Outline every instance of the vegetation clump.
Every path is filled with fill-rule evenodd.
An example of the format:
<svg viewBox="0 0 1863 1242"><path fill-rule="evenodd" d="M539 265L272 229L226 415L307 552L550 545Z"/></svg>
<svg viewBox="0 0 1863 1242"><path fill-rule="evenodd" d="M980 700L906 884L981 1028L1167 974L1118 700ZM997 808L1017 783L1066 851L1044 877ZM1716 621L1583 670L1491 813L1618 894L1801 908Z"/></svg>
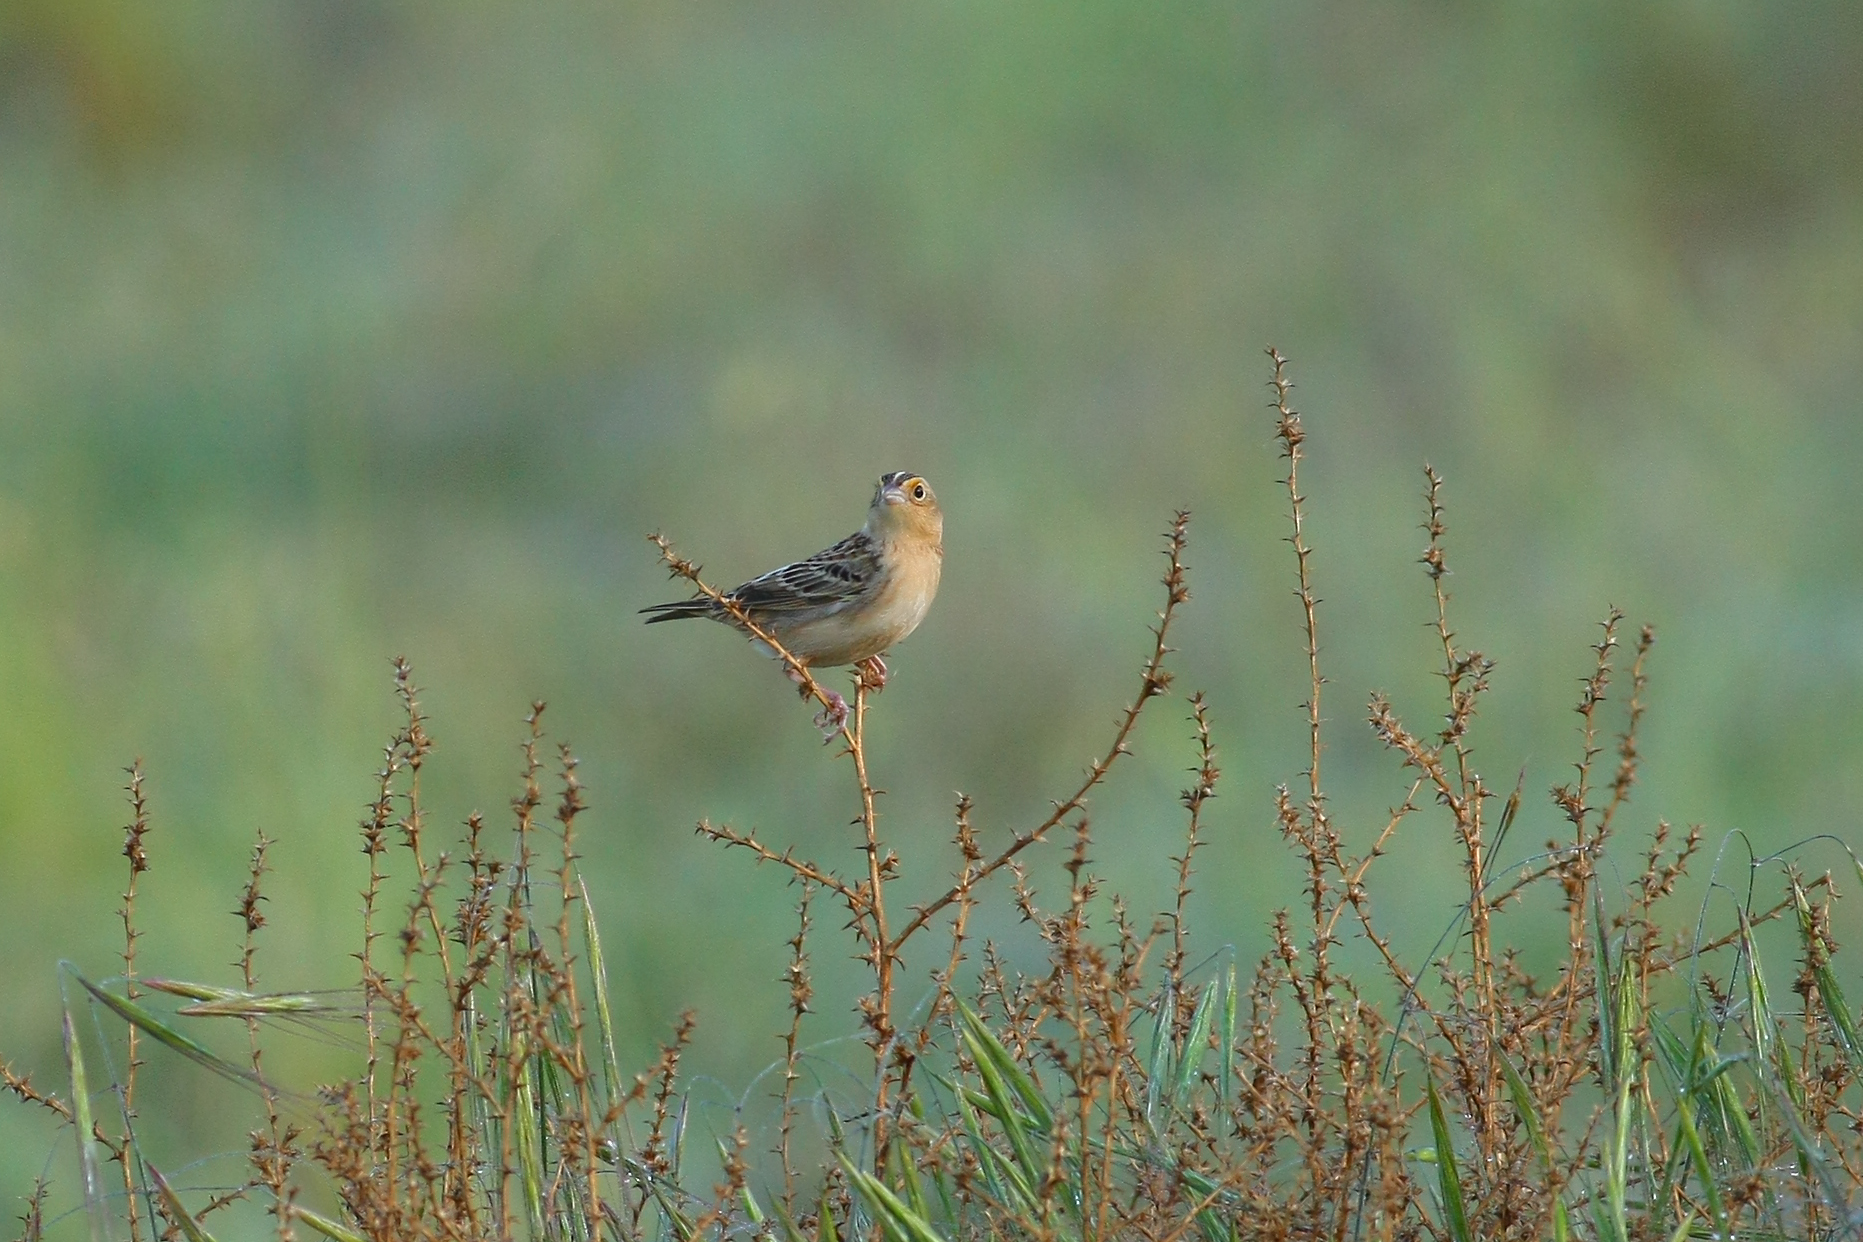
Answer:
<svg viewBox="0 0 1863 1242"><path fill-rule="evenodd" d="M1126 754L1140 713L1172 692L1169 637L1189 596L1187 512L1165 532L1164 594L1138 685L1101 757L1041 821L990 844L957 799L957 874L914 906L902 902L907 868L881 835L864 738L874 688L860 677L839 740L855 781L862 869L849 875L730 824L700 822L700 835L784 871L797 890L797 929L784 954L789 1006L768 1152L740 1122L699 1153L680 1065L695 1019L682 1016L654 1064L629 1074L617 1056L598 926L576 864L582 790L569 748L546 749L541 702L531 712L508 852L475 815L458 851L436 848L419 787L431 743L406 662L394 673L405 719L389 743L360 836L367 863L353 996L264 992L255 971L270 841L259 837L239 904L244 950L235 987L148 978L137 970L136 879L148 867L142 774L131 770L122 976L76 988L65 1019L69 1090L55 1094L2 1065L6 1089L69 1124L93 1237L208 1239L231 1202L262 1203L281 1238L663 1240L971 1239L1515 1239L1846 1238L1863 1231L1863 1042L1833 966L1832 881L1776 857L1777 897L1738 893L1729 926L1665 923L1660 913L1700 851L1702 832L1659 823L1627 882L1602 882L1637 776L1653 633L1608 612L1581 683L1575 775L1550 793L1566 832L1523 858L1503 854L1526 791L1490 789L1474 764L1471 737L1494 664L1460 643L1450 621L1443 479L1425 467L1425 553L1445 699L1439 723L1418 729L1380 694L1366 706L1370 726L1409 779L1387 820L1361 831L1334 822L1325 792L1319 613L1299 475L1307 443L1283 357L1270 349L1308 693L1306 772L1276 793L1275 820L1307 877L1299 906L1272 913L1269 951L1249 969L1197 967L1186 915L1207 806L1221 782L1210 710L1201 693L1187 696L1193 760L1171 910L1142 923L1094 871L1088 800ZM151 1041L248 1087L258 1107L245 1185L209 1194L156 1167L137 1138L137 1076ZM823 901L840 907L871 982L857 1010L869 1077L855 1101L801 1091L813 992L809 951ZM1399 832L1451 832L1467 890L1453 928L1422 952L1382 931L1373 900L1381 858ZM263 1064L267 1029L280 1022L359 1030L354 1079L308 1097L280 1086ZM1528 973L1509 913L1540 892L1563 913L1564 941L1551 969ZM971 931L982 904L1007 901L1041 941L1043 966L1021 971ZM763 639L824 708L835 696L656 535L665 565ZM128 1055L103 1083L74 1014L85 1005L113 1021ZM1756 929L1773 922L1796 937L1799 958L1783 992L1756 950ZM239 1064L211 1052L185 1028L212 1019L246 1026L249 1056ZM1035 891L1024 856L1043 843L1065 849L1066 888L1050 900ZM1384 976L1361 987L1339 961L1347 937L1363 938ZM45 1184L25 1208L23 1239L47 1236ZM398 902L389 892L389 854L411 860L413 890ZM300 1202L310 1178L334 1188L336 1217ZM900 1005L914 962L933 990L926 1005Z"/></svg>

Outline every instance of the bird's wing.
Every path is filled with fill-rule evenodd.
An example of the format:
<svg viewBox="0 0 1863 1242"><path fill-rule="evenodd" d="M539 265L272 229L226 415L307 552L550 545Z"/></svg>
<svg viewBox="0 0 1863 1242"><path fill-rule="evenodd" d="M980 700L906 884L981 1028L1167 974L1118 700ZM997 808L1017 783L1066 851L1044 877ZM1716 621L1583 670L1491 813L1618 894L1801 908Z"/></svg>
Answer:
<svg viewBox="0 0 1863 1242"><path fill-rule="evenodd" d="M756 612L784 613L818 609L832 611L861 599L880 578L879 547L863 532L859 532L808 558L771 571L734 589L729 596L745 607Z"/></svg>

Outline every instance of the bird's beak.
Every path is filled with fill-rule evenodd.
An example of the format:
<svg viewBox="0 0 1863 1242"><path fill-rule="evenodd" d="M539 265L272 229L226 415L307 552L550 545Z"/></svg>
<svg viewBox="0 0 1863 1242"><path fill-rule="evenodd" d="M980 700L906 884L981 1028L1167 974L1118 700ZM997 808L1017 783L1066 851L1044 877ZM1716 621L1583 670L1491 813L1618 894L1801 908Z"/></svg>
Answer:
<svg viewBox="0 0 1863 1242"><path fill-rule="evenodd" d="M909 499L903 487L896 485L884 487L881 491L880 498L885 504L907 504Z"/></svg>

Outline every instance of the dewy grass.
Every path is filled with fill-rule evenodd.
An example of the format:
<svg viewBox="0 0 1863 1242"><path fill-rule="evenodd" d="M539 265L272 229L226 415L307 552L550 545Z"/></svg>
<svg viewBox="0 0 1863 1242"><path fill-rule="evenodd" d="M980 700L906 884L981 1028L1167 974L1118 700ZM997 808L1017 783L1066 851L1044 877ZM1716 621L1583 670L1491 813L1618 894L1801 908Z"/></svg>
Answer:
<svg viewBox="0 0 1863 1242"><path fill-rule="evenodd" d="M1088 800L1128 751L1140 713L1172 691L1168 636L1189 598L1189 514L1175 514L1164 539L1163 597L1138 685L1103 753L1046 817L987 847L960 796L954 818L958 874L916 908L897 898L906 868L882 835L864 742L871 687L858 683L839 749L852 774L862 863L851 875L731 825L700 823L700 835L777 867L798 889L796 934L780 949L790 1001L769 1151L741 1126L698 1144L680 1064L694 1027L685 1015L652 1065L630 1075L617 1055L598 921L576 863L582 799L574 755L545 744L542 703L531 711L508 854L494 852L476 815L456 848L439 849L425 821L419 777L431 744L407 664L395 666L403 720L388 744L360 834L367 862L353 995L306 994L259 981L268 841L258 839L238 903L244 948L232 983L146 979L137 972L136 900L150 829L140 770L131 770L122 977L96 984L71 971L65 1020L69 1094L61 1097L0 1064L0 1086L69 1127L78 1209L50 1222L44 1181L21 1211L24 1240L88 1229L94 1239L213 1238L242 1198L270 1211L278 1238L676 1242L1008 1239L1239 1242L1243 1239L1837 1239L1859 1235L1863 1048L1830 933L1833 882L1774 857L1780 888L1773 904L1742 898L1721 930L1661 917L1702 839L1659 824L1623 887L1599 882L1638 774L1654 634L1609 611L1584 667L1574 779L1550 792L1566 835L1518 863L1501 854L1525 792L1489 789L1472 761L1477 714L1495 666L1451 626L1444 480L1425 468L1424 563L1445 696L1439 722L1420 732L1382 695L1368 701L1367 723L1407 770L1401 796L1385 821L1352 830L1334 820L1325 789L1318 567L1299 479L1309 444L1283 356L1270 350L1273 428L1282 452L1301 648L1307 662L1306 770L1276 797L1276 821L1306 876L1299 906L1270 915L1270 950L1250 968L1198 972L1186 913L1206 806L1220 785L1213 717L1202 695L1188 697L1194 763L1171 908L1140 923L1092 868ZM244 1184L209 1189L185 1166L158 1173L138 1139L137 1073L151 1044L164 1048L163 1072L219 1074L247 1088L255 1105ZM802 1097L800 1067L816 1029L809 953L822 901L840 906L869 981L857 1018L870 1074L858 1100ZM1382 857L1398 834L1439 830L1452 834L1468 891L1453 926L1435 946L1394 942L1373 914ZM312 1097L272 1077L262 1022L351 1027L357 1059L351 1079ZM1509 937L1509 910L1542 890L1564 911L1564 954L1551 970L1528 976ZM1046 965L1025 973L970 937L975 913L1006 902L1043 943ZM1392 1003L1375 1004L1339 963L1346 937L1368 944ZM1042 846L1065 851L1066 886L1050 901L1035 890L1023 860ZM213 1020L247 1028L245 1063L222 1060L186 1029ZM1775 921L1798 939L1797 970L1760 958L1756 928ZM908 980L905 948L937 938L934 970ZM668 570L716 598L695 567L656 536ZM313 1180L333 1190L341 1220L297 1202ZM390 851L406 855L410 891L390 892ZM827 692L763 634L818 702ZM909 1011L898 999L930 984L931 1002Z"/></svg>

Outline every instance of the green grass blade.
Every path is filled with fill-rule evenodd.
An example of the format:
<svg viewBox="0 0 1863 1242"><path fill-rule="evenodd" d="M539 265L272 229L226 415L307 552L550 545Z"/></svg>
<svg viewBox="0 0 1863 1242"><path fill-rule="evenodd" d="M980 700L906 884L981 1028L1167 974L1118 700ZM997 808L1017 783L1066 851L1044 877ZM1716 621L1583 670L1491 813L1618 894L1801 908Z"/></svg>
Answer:
<svg viewBox="0 0 1863 1242"><path fill-rule="evenodd" d="M1808 1179L1815 1177L1826 1198L1828 1208L1841 1217L1847 1215L1849 1208L1848 1178L1832 1168L1799 1111L1799 1105L1788 1092L1780 1091L1775 1084L1772 1089L1778 1093L1776 1101L1793 1139L1799 1158L1801 1170Z"/></svg>
<svg viewBox="0 0 1863 1242"><path fill-rule="evenodd" d="M1205 989L1197 1004L1181 1055L1177 1059L1175 1079L1172 1085L1171 1104L1174 1109L1181 1105L1201 1063L1204 1047L1208 1034L1218 990L1216 983L1210 983Z"/></svg>
<svg viewBox="0 0 1863 1242"><path fill-rule="evenodd" d="M784 1242L811 1242L801 1232L792 1216L779 1199L773 1199L772 1209L781 1227Z"/></svg>
<svg viewBox="0 0 1863 1242"><path fill-rule="evenodd" d="M1529 1087L1509 1058L1497 1049L1497 1054L1505 1081L1517 1114L1528 1134L1529 1139L1549 1172L1554 1168L1553 1155L1535 1106Z"/></svg>
<svg viewBox="0 0 1863 1242"><path fill-rule="evenodd" d="M63 1014L63 1033L77 1142L81 1184L93 1242L105 1242L109 1234L90 1097L86 1067L80 1042L67 1000Z"/></svg>
<svg viewBox="0 0 1863 1242"><path fill-rule="evenodd" d="M1723 1075L1715 1078L1711 1086L1713 1105L1719 1128L1722 1132L1731 1136L1747 1169L1757 1168L1762 1157L1758 1136L1747 1114L1747 1110L1733 1082L1729 1077Z"/></svg>
<svg viewBox="0 0 1863 1242"><path fill-rule="evenodd" d="M1748 993L1753 1046L1761 1063L1770 1062L1771 1043L1776 1030L1776 1021L1769 1002L1769 995L1746 911L1740 907L1738 914Z"/></svg>
<svg viewBox="0 0 1863 1242"><path fill-rule="evenodd" d="M1224 999L1219 1071L1219 1104L1226 1104L1230 1096L1233 1061L1235 1054L1237 1011L1237 973L1233 961L1227 970Z"/></svg>
<svg viewBox="0 0 1863 1242"><path fill-rule="evenodd" d="M185 1006L176 1011L177 1016L257 1018L284 1017L349 1016L352 1010L315 995L301 993L241 994Z"/></svg>
<svg viewBox="0 0 1863 1242"><path fill-rule="evenodd" d="M1148 1058L1144 1091L1144 1116L1156 1134L1157 1128L1155 1117L1158 1098L1163 1084L1170 1075L1171 1045L1169 1033L1176 1007L1176 994L1174 989L1167 986L1160 999L1153 1026L1150 1054Z"/></svg>
<svg viewBox="0 0 1863 1242"><path fill-rule="evenodd" d="M1033 1119L1036 1127L1043 1131L1051 1131L1053 1124L1052 1110L1033 1079L1015 1060L1008 1050L976 1013L960 1001L959 1006L966 1031L974 1040Z"/></svg>
<svg viewBox="0 0 1863 1242"><path fill-rule="evenodd" d="M231 1080L254 1086L264 1086L254 1074L219 1057L200 1044L162 1022L142 1006L106 991L74 973L73 978L95 998L122 1019L134 1025L159 1043L200 1066Z"/></svg>
<svg viewBox="0 0 1863 1242"><path fill-rule="evenodd" d="M1610 958L1610 951L1601 898L1594 892L1593 940L1594 948L1594 972L1597 998L1598 1044L1601 1076L1608 1093L1617 1080L1615 1021L1617 1007L1613 989L1616 977Z"/></svg>
<svg viewBox="0 0 1863 1242"><path fill-rule="evenodd" d="M1724 1238L1729 1236L1726 1210L1705 1148L1694 1121L1694 1110L1690 1091L1678 1092L1676 1107L1679 1132L1693 1163L1698 1180L1708 1201L1709 1210L1716 1227L1716 1236Z"/></svg>
<svg viewBox="0 0 1863 1242"><path fill-rule="evenodd" d="M836 1153L846 1174L890 1235L900 1242L945 1242L944 1238L924 1218L914 1211L878 1179L858 1168L842 1153Z"/></svg>
<svg viewBox="0 0 1863 1242"><path fill-rule="evenodd" d="M144 1165L169 1213L189 1242L215 1242L213 1236L201 1226L186 1209L179 1197L156 1167L145 1160Z"/></svg>
<svg viewBox="0 0 1863 1242"><path fill-rule="evenodd" d="M687 1242L696 1237L697 1233L694 1223L665 1197L659 1178L655 1177L647 1183L649 1191L660 1210L665 1224L681 1242Z"/></svg>
<svg viewBox="0 0 1863 1242"><path fill-rule="evenodd" d="M1031 1190L1043 1183L1046 1169L1012 1096L1013 1091L974 1034L968 1029L963 1033L966 1044L995 1107L994 1111L1013 1152L1015 1161L1021 1172L1021 1181Z"/></svg>
<svg viewBox="0 0 1863 1242"><path fill-rule="evenodd" d="M1801 939L1808 956L1818 962L1814 972L1823 1008L1837 1035L1837 1040L1854 1068L1863 1071L1863 1039L1845 1001L1826 947L1815 942L1816 934L1811 909L1802 888L1794 881L1792 888Z"/></svg>
<svg viewBox="0 0 1863 1242"><path fill-rule="evenodd" d="M363 1235L308 1209L293 1204L291 1214L294 1218L302 1221L318 1233L335 1242L370 1242Z"/></svg>
<svg viewBox="0 0 1863 1242"><path fill-rule="evenodd" d="M1230 1225L1222 1219L1214 1205L1202 1209L1197 1215L1197 1224L1207 1242L1232 1242ZM1200 1202L1217 1192L1220 1183L1189 1168L1179 1168L1178 1175Z"/></svg>
<svg viewBox="0 0 1863 1242"><path fill-rule="evenodd" d="M905 1142L894 1141L891 1146L891 1157L895 1182L906 1191L908 1207L921 1218L929 1220L931 1215L923 1192L923 1188L915 1163L907 1154Z"/></svg>
<svg viewBox="0 0 1863 1242"><path fill-rule="evenodd" d="M1607 1085L1611 1123L1602 1164L1606 1182L1605 1204L1611 1229L1607 1237L1616 1242L1629 1242L1628 1202L1629 1147L1636 1120L1634 1037L1635 996L1631 983L1631 957L1626 953L1621 960L1619 975L1610 993L1612 1020L1614 1081Z"/></svg>
<svg viewBox="0 0 1863 1242"><path fill-rule="evenodd" d="M1452 1137L1432 1077L1426 1079L1428 1105L1436 1157L1440 1191L1450 1237L1456 1242L1473 1242L1473 1234L1470 1226L1457 1167Z"/></svg>
<svg viewBox="0 0 1863 1242"><path fill-rule="evenodd" d="M545 1237L544 1188L534 1077L534 1058L525 1056L516 1079L510 1121L518 1163L519 1182L532 1237Z"/></svg>
<svg viewBox="0 0 1863 1242"><path fill-rule="evenodd" d="M839 1242L838 1234L832 1209L826 1190L824 1189L818 1214L817 1242Z"/></svg>
<svg viewBox="0 0 1863 1242"><path fill-rule="evenodd" d="M1678 1091L1692 1090L1694 1086L1695 1068L1691 1048L1663 1021L1653 1021L1650 1026L1651 1035L1661 1064Z"/></svg>
<svg viewBox="0 0 1863 1242"><path fill-rule="evenodd" d="M623 1098L624 1093L615 1042L604 956L597 924L585 881L579 879L584 917L584 934L602 1054L602 1067L606 1101L610 1106Z"/></svg>
<svg viewBox="0 0 1863 1242"><path fill-rule="evenodd" d="M1497 1050L1503 1075L1516 1111L1545 1169L1549 1191L1556 1185L1557 1168L1553 1151L1545 1133L1529 1087L1509 1058ZM1569 1219L1562 1195L1555 1194L1553 1201L1553 1235L1556 1242L1565 1242L1569 1236Z"/></svg>
<svg viewBox="0 0 1863 1242"><path fill-rule="evenodd" d="M974 1110L964 1092L958 1092L956 1099L967 1140L983 1172L986 1187L993 1200L1007 1207L1033 1208L1033 1192L1024 1193L1022 1187L1015 1184L1015 1172L987 1140L982 1131ZM1010 1182L1004 1182L1005 1175L1010 1178Z"/></svg>

